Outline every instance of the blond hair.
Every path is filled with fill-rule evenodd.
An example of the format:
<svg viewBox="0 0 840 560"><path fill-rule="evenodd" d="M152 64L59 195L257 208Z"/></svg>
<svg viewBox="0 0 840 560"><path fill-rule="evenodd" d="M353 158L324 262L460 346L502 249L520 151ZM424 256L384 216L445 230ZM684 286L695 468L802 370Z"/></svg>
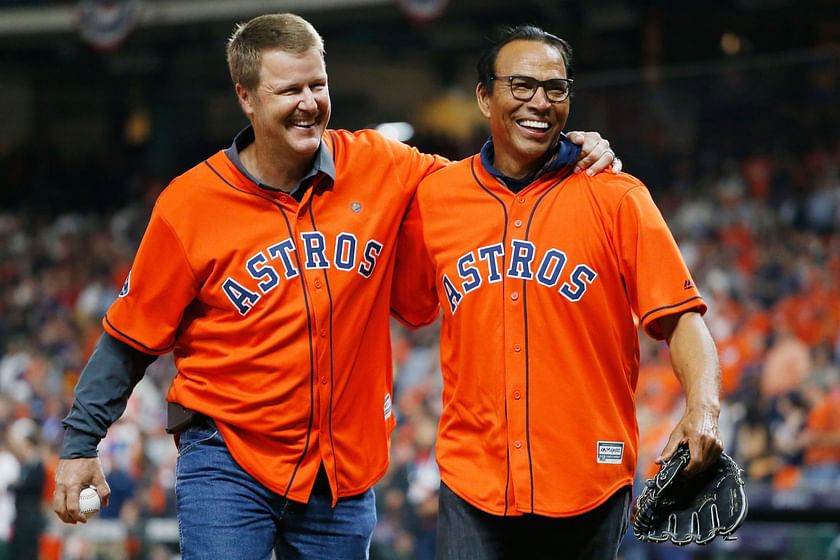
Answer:
<svg viewBox="0 0 840 560"><path fill-rule="evenodd" d="M266 49L280 49L287 52L299 54L315 48L324 57L324 48L323 39L309 22L299 16L289 13L279 13L259 16L237 25L227 44L226 54L231 78L234 84L240 84L247 89L253 89L258 85L262 51Z"/></svg>

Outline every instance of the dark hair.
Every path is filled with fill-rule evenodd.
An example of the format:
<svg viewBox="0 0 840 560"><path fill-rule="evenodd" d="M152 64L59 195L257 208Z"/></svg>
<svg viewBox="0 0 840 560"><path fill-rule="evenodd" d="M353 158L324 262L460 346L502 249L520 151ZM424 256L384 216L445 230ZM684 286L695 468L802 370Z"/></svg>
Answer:
<svg viewBox="0 0 840 560"><path fill-rule="evenodd" d="M507 44L513 41L521 40L541 42L557 49L561 54L565 62L567 78L573 78L572 55L572 48L566 41L533 25L505 26L498 30L491 39L491 44L484 50L479 59L477 66L478 80L488 92L492 90L492 78L495 74L495 65L499 51Z"/></svg>

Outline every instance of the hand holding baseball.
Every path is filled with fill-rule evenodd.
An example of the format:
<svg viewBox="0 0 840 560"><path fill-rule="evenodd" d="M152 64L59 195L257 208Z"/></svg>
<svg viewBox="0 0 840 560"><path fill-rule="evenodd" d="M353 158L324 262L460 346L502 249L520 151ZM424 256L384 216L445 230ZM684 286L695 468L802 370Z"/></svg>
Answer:
<svg viewBox="0 0 840 560"><path fill-rule="evenodd" d="M91 458L60 459L56 468L55 487L53 494L53 510L61 521L71 524L84 523L94 514L85 514L80 507L81 488L94 487L94 494L98 494L97 498L98 507L107 506L110 494L110 489L97 456Z"/></svg>
<svg viewBox="0 0 840 560"><path fill-rule="evenodd" d="M100 499L95 487L89 486L81 490L79 499L80 511L88 517L92 517L99 512L101 504Z"/></svg>

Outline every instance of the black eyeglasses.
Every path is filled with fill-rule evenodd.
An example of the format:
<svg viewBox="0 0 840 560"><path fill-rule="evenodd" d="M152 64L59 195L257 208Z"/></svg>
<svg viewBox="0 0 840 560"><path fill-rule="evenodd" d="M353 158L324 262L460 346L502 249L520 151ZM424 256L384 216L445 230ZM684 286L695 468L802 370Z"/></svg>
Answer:
<svg viewBox="0 0 840 560"><path fill-rule="evenodd" d="M542 87L548 100L553 103L558 103L563 101L568 98L574 80L562 78L551 79L542 81L528 76L511 75L509 76L492 76L490 80L506 80L509 85L512 96L519 101L530 101L534 96L538 88Z"/></svg>

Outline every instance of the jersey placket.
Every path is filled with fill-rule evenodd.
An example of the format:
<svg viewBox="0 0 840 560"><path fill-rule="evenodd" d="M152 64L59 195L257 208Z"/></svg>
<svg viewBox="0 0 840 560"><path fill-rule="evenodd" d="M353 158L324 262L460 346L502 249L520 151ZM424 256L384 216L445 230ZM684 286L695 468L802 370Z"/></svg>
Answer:
<svg viewBox="0 0 840 560"><path fill-rule="evenodd" d="M510 459L509 486L513 495L508 497L515 510L529 512L532 508L532 470L530 460L528 425L528 347L526 317L524 304L526 283L522 276L528 274L528 268L517 267L516 255L512 253L512 240L524 240L526 236L527 222L531 209L531 202L528 196L520 193L514 196L508 205L507 246L504 251L508 255L502 275L504 279L503 302L503 313L506 350L505 376L508 441L508 452Z"/></svg>
<svg viewBox="0 0 840 560"><path fill-rule="evenodd" d="M330 277L331 255L327 248L327 239L317 228L310 199L311 193L307 193L298 207L295 233L302 256L304 284L308 299L311 319L310 341L312 345L314 358L313 368L313 396L315 424L314 428L319 435L317 445L322 460L328 473L334 472L335 459L331 439L330 427L331 405L333 386L333 369L331 335L331 324L332 302ZM314 242L308 237L314 235L318 242Z"/></svg>

